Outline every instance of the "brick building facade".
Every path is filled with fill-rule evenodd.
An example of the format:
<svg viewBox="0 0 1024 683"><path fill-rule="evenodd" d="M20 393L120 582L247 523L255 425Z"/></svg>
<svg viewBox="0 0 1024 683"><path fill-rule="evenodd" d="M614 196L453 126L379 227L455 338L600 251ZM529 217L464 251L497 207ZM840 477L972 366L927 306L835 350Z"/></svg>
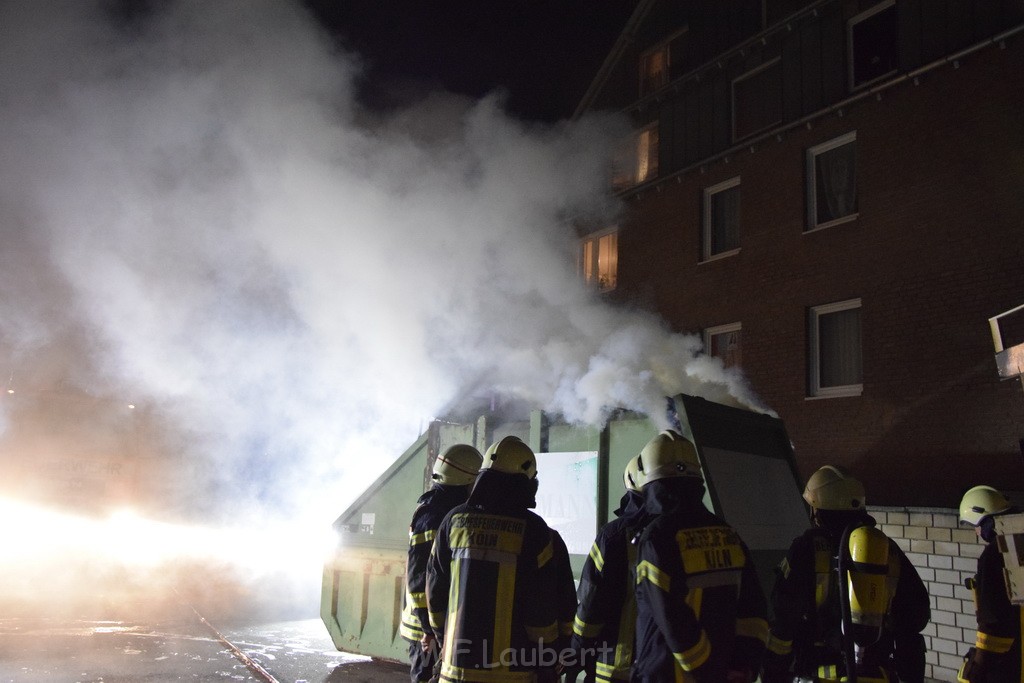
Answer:
<svg viewBox="0 0 1024 683"><path fill-rule="evenodd" d="M734 351L753 388L787 423L804 476L824 462L844 464L863 475L874 504L951 507L967 486L987 481L1011 490L1024 489L1020 442L1024 434L1024 393L1019 382L999 380L987 319L1024 303L1024 31L1024 3L957 3L974 6L971 29L953 34L949 3L840 1L809 3L770 27L735 19L748 10L763 19L773 13L757 2L663 2L643 2L580 109L617 107L633 116L641 133L629 159L621 194L628 208L615 229L614 287L602 281L609 298L656 310L678 330L697 334L731 329ZM899 31L894 69L860 87L849 82L853 20L881 6ZM836 148L845 148L853 175L852 211L821 223L808 206L822 192L808 184L818 162ZM831 334L854 337L857 368L838 367L838 387L819 380L829 331L816 324L843 310L856 314ZM641 84L643 64L660 43L672 54L699 55L648 93ZM730 21L749 28L743 39L702 52L694 23L718 36ZM737 122L765 110L767 123L743 138ZM742 100L742 84L766 69L779 71ZM757 99L773 101L748 116L737 111ZM681 32L690 45L673 53Z"/></svg>
<svg viewBox="0 0 1024 683"><path fill-rule="evenodd" d="M957 526L957 509L877 507L870 510L882 531L895 540L911 560L928 589L931 600L931 620L923 633L926 644L926 676L938 680L955 681L957 672L969 647L974 645L977 625L972 592L964 585L965 578L974 577L978 557L984 546L976 536L974 530Z"/></svg>
<svg viewBox="0 0 1024 683"><path fill-rule="evenodd" d="M764 0L642 0L577 111L614 109L630 115L637 134L624 145L615 179L626 208L618 224L583 231L581 273L615 301L655 310L678 331L703 334L708 351L740 366L754 391L784 419L804 478L825 462L846 465L863 480L883 529L903 545L929 585L934 613L928 632L930 677L952 681L974 633L973 605L963 583L981 549L971 531L956 529L956 506L965 488L984 482L1009 491L1024 491L1024 394L1020 381L999 379L988 320L1024 302L1024 2L894 0Z"/></svg>

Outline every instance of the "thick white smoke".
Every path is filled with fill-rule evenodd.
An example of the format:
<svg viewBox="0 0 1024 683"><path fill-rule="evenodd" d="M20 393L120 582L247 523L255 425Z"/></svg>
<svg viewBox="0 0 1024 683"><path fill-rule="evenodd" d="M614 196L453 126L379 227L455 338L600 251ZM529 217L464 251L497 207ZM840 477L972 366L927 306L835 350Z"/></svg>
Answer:
<svg viewBox="0 0 1024 683"><path fill-rule="evenodd" d="M475 103L439 94L382 120L363 111L353 97L358 58L340 53L299 5L273 0L154 3L151 13L112 13L111 5L91 2L4 2L0 7L0 357L24 386L52 374L93 394L125 396L167 423L176 458L217 485L195 481L187 487L257 513L261 500L328 522L410 443L426 420L471 386L511 392L574 420L596 423L614 406L661 414L665 395L684 392L756 406L740 375L723 372L718 361L701 356L697 339L672 333L652 315L610 307L581 285L574 269L575 236L568 219L585 213L611 223L615 206L607 197L606 156L623 123L603 116L552 126L525 125L504 115L498 96Z"/></svg>

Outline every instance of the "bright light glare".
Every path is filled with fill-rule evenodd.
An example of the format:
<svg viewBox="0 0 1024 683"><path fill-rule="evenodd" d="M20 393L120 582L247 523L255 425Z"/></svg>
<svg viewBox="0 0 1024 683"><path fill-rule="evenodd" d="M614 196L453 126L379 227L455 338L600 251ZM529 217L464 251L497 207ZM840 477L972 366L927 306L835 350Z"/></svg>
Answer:
<svg viewBox="0 0 1024 683"><path fill-rule="evenodd" d="M0 547L4 548L0 562L20 563L29 560L48 560L71 553L99 561L110 561L129 566L152 566L177 559L211 559L226 563L243 565L255 573L285 570L298 567L320 566L335 541L329 526L281 523L259 527L215 528L165 523L145 518L128 508L118 510L106 519L85 517L0 497L0 518L17 522L0 525Z"/></svg>

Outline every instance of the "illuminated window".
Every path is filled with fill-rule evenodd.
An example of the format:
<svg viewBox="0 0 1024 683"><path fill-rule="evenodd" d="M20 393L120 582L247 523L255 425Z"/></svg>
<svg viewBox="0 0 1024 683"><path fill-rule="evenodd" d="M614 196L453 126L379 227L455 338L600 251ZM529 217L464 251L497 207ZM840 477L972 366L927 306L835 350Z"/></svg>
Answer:
<svg viewBox="0 0 1024 683"><path fill-rule="evenodd" d="M616 158L613 184L616 189L625 189L647 181L658 176L659 156L658 152L659 138L657 121L638 131L620 150Z"/></svg>
<svg viewBox="0 0 1024 683"><path fill-rule="evenodd" d="M746 73L733 81L732 85L733 107L733 130L734 140L739 140L777 124L782 121L782 91L781 60L777 58Z"/></svg>
<svg viewBox="0 0 1024 683"><path fill-rule="evenodd" d="M861 299L853 299L811 308L809 312L809 395L817 397L856 396L861 395L863 376L861 312Z"/></svg>
<svg viewBox="0 0 1024 683"><path fill-rule="evenodd" d="M704 189L703 231L702 248L703 261L733 254L739 252L740 214L740 176Z"/></svg>
<svg viewBox="0 0 1024 683"><path fill-rule="evenodd" d="M739 367L741 363L741 324L736 322L731 324L707 328L704 332L704 339L706 354L721 359L726 367Z"/></svg>
<svg viewBox="0 0 1024 683"><path fill-rule="evenodd" d="M601 291L608 291L614 289L617 283L617 229L591 235L581 241L579 269L586 283L597 286Z"/></svg>
<svg viewBox="0 0 1024 683"><path fill-rule="evenodd" d="M896 71L898 64L898 26L895 0L886 0L850 19L847 28L848 60L850 89L853 90L881 79Z"/></svg>
<svg viewBox="0 0 1024 683"><path fill-rule="evenodd" d="M640 96L642 97L661 88L669 83L676 74L683 62L686 27L668 39L643 53L640 59Z"/></svg>
<svg viewBox="0 0 1024 683"><path fill-rule="evenodd" d="M808 213L807 230L827 227L856 219L858 214L856 166L856 130L840 137L807 150Z"/></svg>
<svg viewBox="0 0 1024 683"><path fill-rule="evenodd" d="M668 83L669 65L669 48L667 44L654 50L647 52L642 56L641 63L640 96L645 95L662 87Z"/></svg>

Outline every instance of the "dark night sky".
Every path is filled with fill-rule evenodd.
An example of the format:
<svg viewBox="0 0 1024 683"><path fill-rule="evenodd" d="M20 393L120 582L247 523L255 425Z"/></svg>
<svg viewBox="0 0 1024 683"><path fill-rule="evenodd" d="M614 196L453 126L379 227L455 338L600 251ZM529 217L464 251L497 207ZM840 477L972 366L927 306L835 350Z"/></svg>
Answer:
<svg viewBox="0 0 1024 683"><path fill-rule="evenodd" d="M623 28L638 0L304 0L305 4L327 25L346 49L360 54L366 63L366 77L361 85L361 96L372 108L402 104L404 99L440 89L477 98L500 88L508 92L507 109L513 115L527 120L554 121L570 116Z"/></svg>

